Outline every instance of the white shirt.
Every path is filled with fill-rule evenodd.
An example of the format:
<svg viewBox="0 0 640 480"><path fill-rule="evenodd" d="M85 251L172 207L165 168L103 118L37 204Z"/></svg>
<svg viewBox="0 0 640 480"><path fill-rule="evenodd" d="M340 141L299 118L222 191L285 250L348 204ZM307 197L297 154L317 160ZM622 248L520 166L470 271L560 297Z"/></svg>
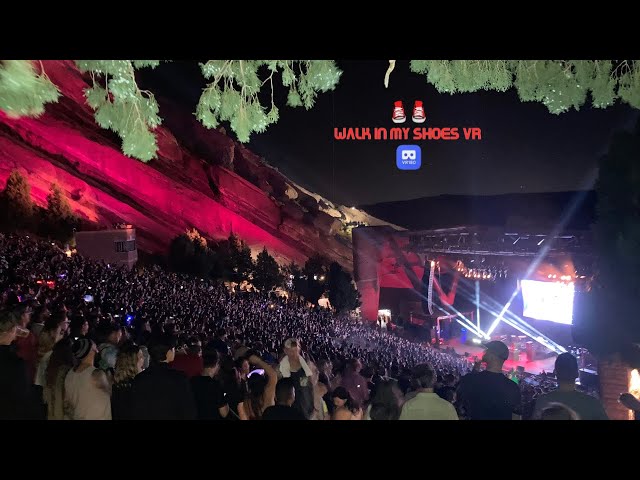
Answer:
<svg viewBox="0 0 640 480"><path fill-rule="evenodd" d="M69 406L72 412L71 417L72 420L112 420L110 397L108 393L97 386L93 378L93 372L97 369L91 366L78 373L72 369L68 373L65 379L65 401Z"/></svg>
<svg viewBox="0 0 640 480"><path fill-rule="evenodd" d="M48 351L50 352L45 353L39 363L37 369L34 381L35 385L44 387L46 383L46 372L52 352L53 351Z"/></svg>
<svg viewBox="0 0 640 480"><path fill-rule="evenodd" d="M419 392L416 396L404 403L400 417L400 420L458 420L458 416L454 406L449 402L441 398L436 394L432 392Z"/></svg>

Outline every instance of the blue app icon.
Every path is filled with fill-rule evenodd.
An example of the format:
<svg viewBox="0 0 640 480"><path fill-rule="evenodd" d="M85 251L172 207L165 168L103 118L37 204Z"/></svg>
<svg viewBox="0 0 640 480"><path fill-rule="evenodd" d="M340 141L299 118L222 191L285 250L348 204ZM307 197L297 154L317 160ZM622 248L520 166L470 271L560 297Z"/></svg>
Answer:
<svg viewBox="0 0 640 480"><path fill-rule="evenodd" d="M421 148L416 145L401 145L397 147L396 154L396 160L397 168L401 170L418 170L421 166Z"/></svg>

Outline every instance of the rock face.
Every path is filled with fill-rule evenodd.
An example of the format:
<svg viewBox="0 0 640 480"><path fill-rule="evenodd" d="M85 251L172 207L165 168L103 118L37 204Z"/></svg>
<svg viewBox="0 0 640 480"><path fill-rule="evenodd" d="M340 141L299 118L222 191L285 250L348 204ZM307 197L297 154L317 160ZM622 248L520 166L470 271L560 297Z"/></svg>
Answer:
<svg viewBox="0 0 640 480"><path fill-rule="evenodd" d="M317 201L253 153L218 130L206 130L191 116L183 120L182 128L171 131L165 125L156 130L159 148L158 158L146 164L121 154L119 137L96 125L91 110L84 101L83 90L88 87L87 78L80 73L72 61L44 61L44 70L63 95L58 103L47 106L46 113L39 118L11 119L0 111L0 188L4 184L11 170L17 168L27 176L35 203L44 206L51 183L55 182L66 192L76 214L85 220L103 226L124 222L136 225L139 248L152 252L164 252L172 238L186 229L194 227L210 238L225 238L233 231L255 249L265 246L281 262L293 260L301 264L311 255L319 253L351 270L352 266L351 244L348 236L336 234L345 218L336 220L322 211Z"/></svg>

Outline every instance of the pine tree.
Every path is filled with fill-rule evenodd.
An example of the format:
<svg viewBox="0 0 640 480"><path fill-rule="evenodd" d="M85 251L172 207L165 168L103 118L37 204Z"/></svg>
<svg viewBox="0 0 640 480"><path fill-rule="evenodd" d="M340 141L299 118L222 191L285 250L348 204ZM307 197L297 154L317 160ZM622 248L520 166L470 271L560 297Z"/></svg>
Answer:
<svg viewBox="0 0 640 480"><path fill-rule="evenodd" d="M637 313L640 306L640 284L637 280L640 276L640 224L639 220L640 204L640 125L640 121L635 132L620 132L614 136L606 155L601 158L599 168L600 172L596 190L598 195L597 220L594 230L597 255L597 274L590 292L578 296L575 301L574 322L576 332L589 350L595 353L623 353L633 351L632 343L640 343L640 324L637 320Z"/></svg>
<svg viewBox="0 0 640 480"><path fill-rule="evenodd" d="M251 254L251 250L244 240L240 242L239 249L234 253L236 254L234 260L235 281L240 282L251 279L255 266Z"/></svg>
<svg viewBox="0 0 640 480"><path fill-rule="evenodd" d="M168 258L169 267L174 271L182 273L192 273L192 265L195 254L195 246L193 242L186 233L178 236L173 239L170 244Z"/></svg>
<svg viewBox="0 0 640 480"><path fill-rule="evenodd" d="M43 224L46 234L50 235L62 241L68 241L77 222L69 202L58 185L53 182L50 192L47 197L47 208L44 214L45 218Z"/></svg>
<svg viewBox="0 0 640 480"><path fill-rule="evenodd" d="M257 256L252 284L262 291L270 290L281 283L283 279L280 269L275 259L270 255L265 246L262 251Z"/></svg>
<svg viewBox="0 0 640 480"><path fill-rule="evenodd" d="M303 274L306 278L306 294L304 298L315 305L325 291L327 267L326 266L327 262L325 258L318 254L316 254L307 260L303 269Z"/></svg>
<svg viewBox="0 0 640 480"><path fill-rule="evenodd" d="M53 183L50 192L47 197L47 211L50 218L55 221L69 219L73 217L73 213L70 205L67 199L64 195L60 187L55 183Z"/></svg>
<svg viewBox="0 0 640 480"><path fill-rule="evenodd" d="M351 275L343 270L339 263L333 262L329 269L327 285L329 293L329 300L333 308L338 312L351 311L360 306L360 294L356 289Z"/></svg>
<svg viewBox="0 0 640 480"><path fill-rule="evenodd" d="M13 228L18 227L25 227L30 225L33 217L34 208L31 196L29 183L19 170L15 169L11 171L7 181L6 186L0 198L0 206L2 218L2 222L9 227Z"/></svg>
<svg viewBox="0 0 640 480"><path fill-rule="evenodd" d="M218 245L217 250L221 257L224 268L224 278L237 283L250 279L253 273L254 267L254 263L252 258L250 249L246 243L242 241L232 232L227 240Z"/></svg>
<svg viewBox="0 0 640 480"><path fill-rule="evenodd" d="M301 269L294 261L284 267L283 270L285 277L285 284L289 289L293 293L298 296L306 297L306 280L303 276L303 273Z"/></svg>

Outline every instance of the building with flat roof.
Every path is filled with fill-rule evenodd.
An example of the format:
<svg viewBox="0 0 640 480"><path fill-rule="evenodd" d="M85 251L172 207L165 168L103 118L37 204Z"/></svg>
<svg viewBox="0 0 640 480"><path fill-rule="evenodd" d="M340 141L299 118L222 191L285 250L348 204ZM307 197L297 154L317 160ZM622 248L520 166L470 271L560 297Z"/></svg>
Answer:
<svg viewBox="0 0 640 480"><path fill-rule="evenodd" d="M83 231L75 233L76 249L83 256L94 260L103 261L110 264L125 265L131 269L136 263L138 259L138 254L136 244L136 230L130 225L125 225L121 227L112 229L95 231Z"/></svg>

